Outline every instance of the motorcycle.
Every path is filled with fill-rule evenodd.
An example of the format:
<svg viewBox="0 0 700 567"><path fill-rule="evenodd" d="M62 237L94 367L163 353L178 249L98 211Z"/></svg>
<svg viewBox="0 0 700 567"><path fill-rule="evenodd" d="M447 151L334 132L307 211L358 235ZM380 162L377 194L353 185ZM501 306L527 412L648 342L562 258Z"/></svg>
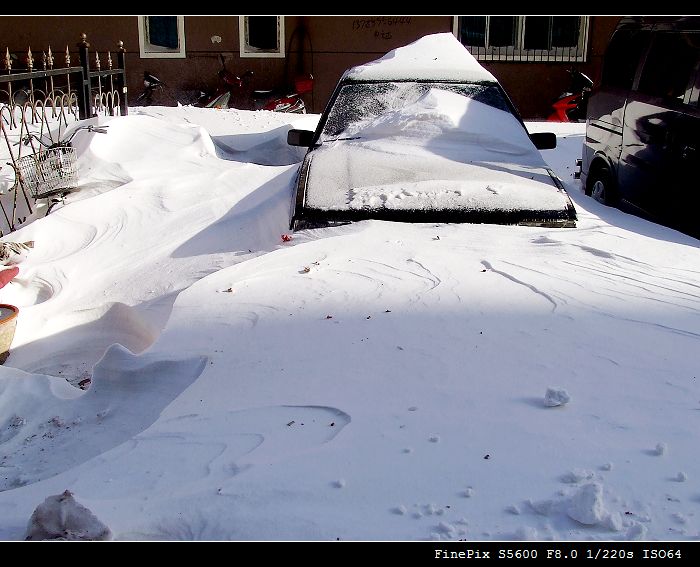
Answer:
<svg viewBox="0 0 700 567"><path fill-rule="evenodd" d="M296 92L287 93L277 90L252 90L250 86L253 75L253 71L247 71L241 76L235 74L226 68L224 56L220 54L221 68L217 74L219 81L219 85L213 93L209 94L200 91L197 102L193 105L208 108L236 108L248 110L267 110L276 112L299 113L306 113L306 107L301 95L311 91L313 86L313 77L309 75L295 80ZM152 103L154 93L158 90L163 90L166 84L154 75L146 71L143 78L144 90L137 98L137 102L143 101L144 105L148 105Z"/></svg>
<svg viewBox="0 0 700 567"><path fill-rule="evenodd" d="M547 121L558 122L577 122L586 118L586 107L587 97L594 82L586 75L573 68L568 70L571 77L571 82L568 90L561 94L552 105L553 112L548 116Z"/></svg>

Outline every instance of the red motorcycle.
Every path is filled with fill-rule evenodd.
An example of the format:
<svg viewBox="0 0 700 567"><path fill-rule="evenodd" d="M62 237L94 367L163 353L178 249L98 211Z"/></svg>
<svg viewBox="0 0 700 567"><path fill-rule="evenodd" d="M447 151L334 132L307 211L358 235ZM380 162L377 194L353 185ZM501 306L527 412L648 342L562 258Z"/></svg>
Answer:
<svg viewBox="0 0 700 567"><path fill-rule="evenodd" d="M558 98L552 105L553 112L548 116L547 121L558 122L577 122L586 118L586 108L587 96L594 82L586 75L575 69L570 69L571 81L569 90L561 94Z"/></svg>

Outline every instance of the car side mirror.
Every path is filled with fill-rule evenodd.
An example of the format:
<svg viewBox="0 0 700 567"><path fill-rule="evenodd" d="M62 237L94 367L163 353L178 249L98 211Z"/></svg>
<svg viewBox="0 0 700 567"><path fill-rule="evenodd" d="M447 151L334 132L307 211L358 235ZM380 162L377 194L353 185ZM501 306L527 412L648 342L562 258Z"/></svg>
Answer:
<svg viewBox="0 0 700 567"><path fill-rule="evenodd" d="M305 147L310 147L313 141L314 133L313 131L294 129L289 129L287 136L287 141L288 145L294 146Z"/></svg>
<svg viewBox="0 0 700 567"><path fill-rule="evenodd" d="M543 132L539 133L533 133L529 135L530 139L538 150L551 149L556 148L557 142L555 134L550 132Z"/></svg>

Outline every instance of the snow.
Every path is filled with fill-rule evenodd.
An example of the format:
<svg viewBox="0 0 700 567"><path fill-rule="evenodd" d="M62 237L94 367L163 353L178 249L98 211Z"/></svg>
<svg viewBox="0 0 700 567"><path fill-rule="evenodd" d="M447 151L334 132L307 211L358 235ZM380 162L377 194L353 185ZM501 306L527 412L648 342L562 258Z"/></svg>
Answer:
<svg viewBox="0 0 700 567"><path fill-rule="evenodd" d="M555 407L565 405L571 400L570 396L566 390L559 390L552 388L548 388L545 394L544 399L544 405L548 407Z"/></svg>
<svg viewBox="0 0 700 567"><path fill-rule="evenodd" d="M76 501L70 491L66 490L62 494L47 497L43 503L39 505L32 515L28 526L26 540L107 540L112 539L111 531L85 507Z"/></svg>
<svg viewBox="0 0 700 567"><path fill-rule="evenodd" d="M697 496L697 420L700 415L697 352L700 336L699 241L602 205L583 195L572 175L584 135L584 124L527 124L531 131L556 129L560 144L541 155L562 177L580 218L573 229L463 224L413 224L370 221L288 234L292 188L299 161L282 143L290 127L312 127L317 118L228 110L148 107L107 121L108 134L80 137L81 190L46 217L31 222L1 240L36 243L19 265L19 276L0 290L0 301L20 308L11 354L0 370L0 539L22 540L36 507L67 490L119 540L453 540L694 540L700 536ZM542 404L546 389L564 390L573 401L557 410Z"/></svg>
<svg viewBox="0 0 700 567"><path fill-rule="evenodd" d="M435 87L422 94L413 83L401 83L390 97L405 104L351 125L336 134L337 140L324 141L322 146L314 150L306 188L305 207L324 211L376 209L404 210L565 211L568 203L566 195L559 191L545 170L546 165L522 126L512 114L466 96Z"/></svg>
<svg viewBox="0 0 700 567"><path fill-rule="evenodd" d="M477 82L496 82L494 76L483 67L477 61L452 33L440 33L425 36L408 45L392 50L377 60L348 69L342 77L360 81L385 80L447 80Z"/></svg>

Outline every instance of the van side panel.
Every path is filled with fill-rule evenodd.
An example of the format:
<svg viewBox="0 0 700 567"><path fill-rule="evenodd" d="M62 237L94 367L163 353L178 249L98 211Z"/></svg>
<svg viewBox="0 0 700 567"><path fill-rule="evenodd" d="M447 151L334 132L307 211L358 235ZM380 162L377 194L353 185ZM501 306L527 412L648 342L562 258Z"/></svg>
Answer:
<svg viewBox="0 0 700 567"><path fill-rule="evenodd" d="M648 48L650 31L622 24L614 33L606 52L600 81L595 85L588 102L586 138L582 158L582 181L585 188L590 169L595 158L603 158L608 165L615 180L617 178L617 163L621 153L625 106L630 90L639 71L641 60Z"/></svg>

